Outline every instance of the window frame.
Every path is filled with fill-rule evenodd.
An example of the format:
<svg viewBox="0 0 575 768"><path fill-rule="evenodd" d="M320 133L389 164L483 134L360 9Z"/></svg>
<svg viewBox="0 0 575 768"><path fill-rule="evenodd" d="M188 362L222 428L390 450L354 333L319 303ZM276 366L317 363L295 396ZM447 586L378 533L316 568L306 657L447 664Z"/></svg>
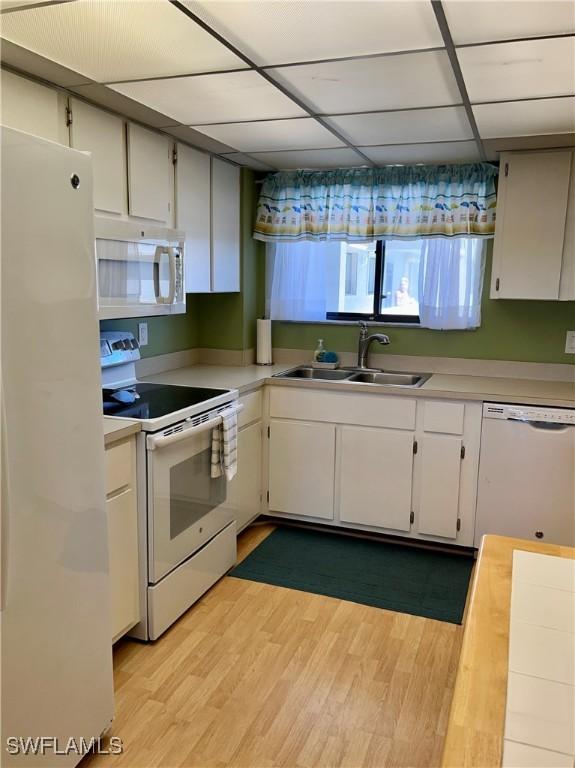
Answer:
<svg viewBox="0 0 575 768"><path fill-rule="evenodd" d="M376 247L375 277L374 286L374 297L373 312L369 313L347 312L326 312L326 320L343 321L368 321L389 324L403 324L420 325L420 316L411 314L407 315L383 313L379 311L381 307L382 301L387 296L383 294L383 281L385 262L385 240L376 240Z"/></svg>

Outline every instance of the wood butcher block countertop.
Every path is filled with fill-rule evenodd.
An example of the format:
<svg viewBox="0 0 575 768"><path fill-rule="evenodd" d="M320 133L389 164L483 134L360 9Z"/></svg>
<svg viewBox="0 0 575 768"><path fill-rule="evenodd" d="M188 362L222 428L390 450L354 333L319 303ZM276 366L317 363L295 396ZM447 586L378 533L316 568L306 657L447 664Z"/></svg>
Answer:
<svg viewBox="0 0 575 768"><path fill-rule="evenodd" d="M489 535L484 537L476 567L466 621L462 647L441 765L445 768L494 768L501 765L505 722L508 669L509 626L510 615L513 551L520 550L567 558L575 558L575 549L566 547L498 536Z"/></svg>

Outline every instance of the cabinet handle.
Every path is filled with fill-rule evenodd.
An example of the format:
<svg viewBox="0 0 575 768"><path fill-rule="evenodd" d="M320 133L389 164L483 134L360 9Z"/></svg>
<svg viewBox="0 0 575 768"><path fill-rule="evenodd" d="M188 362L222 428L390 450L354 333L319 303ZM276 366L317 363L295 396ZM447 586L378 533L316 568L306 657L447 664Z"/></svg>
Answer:
<svg viewBox="0 0 575 768"><path fill-rule="evenodd" d="M414 513L412 510L410 513L410 524L413 524L414 522Z"/></svg>
<svg viewBox="0 0 575 768"><path fill-rule="evenodd" d="M461 528L461 520L459 517L457 520L456 528L457 532L459 532Z"/></svg>
<svg viewBox="0 0 575 768"><path fill-rule="evenodd" d="M498 277L495 282L495 290L498 291L499 291L500 284L500 280Z"/></svg>
<svg viewBox="0 0 575 768"><path fill-rule="evenodd" d="M418 450L418 444L417 440L414 440L413 445L413 454L417 454Z"/></svg>
<svg viewBox="0 0 575 768"><path fill-rule="evenodd" d="M504 168L504 176L507 177L509 176L509 164L510 163L506 162Z"/></svg>
<svg viewBox="0 0 575 768"><path fill-rule="evenodd" d="M462 445L460 455L462 460L465 458L466 450L464 445Z"/></svg>
<svg viewBox="0 0 575 768"><path fill-rule="evenodd" d="M540 539L544 538L544 534L543 531L539 530L538 529L535 533L536 538Z"/></svg>

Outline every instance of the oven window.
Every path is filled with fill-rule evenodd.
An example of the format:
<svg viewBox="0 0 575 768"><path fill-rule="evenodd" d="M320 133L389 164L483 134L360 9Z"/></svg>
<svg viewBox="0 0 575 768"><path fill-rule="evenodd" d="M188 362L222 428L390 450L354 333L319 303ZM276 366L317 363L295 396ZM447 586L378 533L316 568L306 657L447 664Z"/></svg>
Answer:
<svg viewBox="0 0 575 768"><path fill-rule="evenodd" d="M174 466L170 470L170 536L172 540L195 524L213 509L223 503L226 497L226 484L225 477L211 479L211 449L207 449Z"/></svg>

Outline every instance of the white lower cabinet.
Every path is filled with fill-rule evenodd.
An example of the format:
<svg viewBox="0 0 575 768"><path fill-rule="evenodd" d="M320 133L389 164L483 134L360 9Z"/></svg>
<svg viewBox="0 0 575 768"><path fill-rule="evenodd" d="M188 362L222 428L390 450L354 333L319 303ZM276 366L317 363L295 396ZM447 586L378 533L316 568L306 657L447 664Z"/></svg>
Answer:
<svg viewBox="0 0 575 768"><path fill-rule="evenodd" d="M337 526L377 531L419 539L473 546L481 419L481 403L341 392L334 393L306 388L278 388L270 387L269 492L269 513L315 520Z"/></svg>
<svg viewBox="0 0 575 768"><path fill-rule="evenodd" d="M112 642L116 641L140 620L139 589L138 521L137 506L136 459L135 437L131 436L113 443L106 448L107 515L109 551L109 571L111 595L111 626Z"/></svg>
<svg viewBox="0 0 575 768"><path fill-rule="evenodd" d="M252 520L260 514L262 493L262 425L259 421L239 430L238 435L238 470L234 479L228 484L227 503L235 516L238 532L248 525Z"/></svg>
<svg viewBox="0 0 575 768"><path fill-rule="evenodd" d="M339 517L341 521L404 531L410 531L413 464L413 432L398 430L343 426L340 433L338 458L339 494Z"/></svg>
<svg viewBox="0 0 575 768"><path fill-rule="evenodd" d="M421 440L421 458L420 497L418 521L418 531L423 534L453 539L457 537L459 513L459 490L460 484L462 439L449 435L425 435Z"/></svg>
<svg viewBox="0 0 575 768"><path fill-rule="evenodd" d="M296 516L308 516L330 520L334 518L335 452L336 425L296 421L271 420L270 424L269 453L269 510Z"/></svg>

